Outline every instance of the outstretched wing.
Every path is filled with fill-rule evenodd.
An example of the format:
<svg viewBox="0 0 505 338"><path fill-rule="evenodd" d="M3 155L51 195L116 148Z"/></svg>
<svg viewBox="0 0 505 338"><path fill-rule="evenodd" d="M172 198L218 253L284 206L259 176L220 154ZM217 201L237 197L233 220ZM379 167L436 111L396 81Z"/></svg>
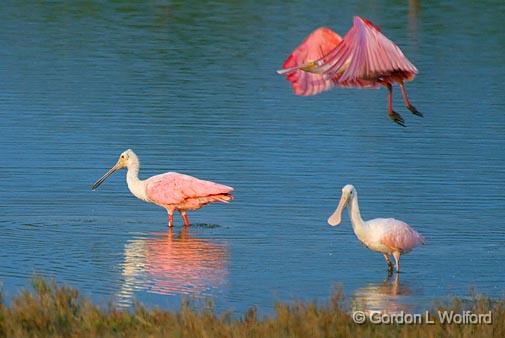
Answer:
<svg viewBox="0 0 505 338"><path fill-rule="evenodd" d="M367 19L356 16L353 19L353 26L346 34L340 44L316 62L316 66L312 68L313 72L324 74L331 78L335 78L336 81L335 85L345 87L372 87L378 85L375 81L379 78L386 78L390 77L403 80L412 80L417 72L416 68L404 55L398 46L382 34L381 30Z"/></svg>
<svg viewBox="0 0 505 338"><path fill-rule="evenodd" d="M294 95L314 95L333 87L333 80L325 75L313 73L302 70L304 66L320 59L336 47L342 41L341 37L330 29L325 27L320 27L307 36L301 44L296 48L293 51L284 62L282 66L282 70L278 70L279 74L286 74L286 78L291 84Z"/></svg>
<svg viewBox="0 0 505 338"><path fill-rule="evenodd" d="M233 188L220 184L195 178L195 177L190 176L173 172L163 174L154 176L148 179L146 186L146 194L150 201L154 203L163 205L180 203L188 199L193 198L205 197L213 195L226 194L232 192Z"/></svg>

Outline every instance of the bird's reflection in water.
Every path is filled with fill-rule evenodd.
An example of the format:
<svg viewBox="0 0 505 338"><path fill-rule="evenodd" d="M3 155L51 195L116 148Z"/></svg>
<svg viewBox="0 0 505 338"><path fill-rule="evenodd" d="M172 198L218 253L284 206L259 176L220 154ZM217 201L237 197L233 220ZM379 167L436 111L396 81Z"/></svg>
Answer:
<svg viewBox="0 0 505 338"><path fill-rule="evenodd" d="M219 243L206 239L192 238L188 232L188 228L184 227L178 235L170 228L167 233L148 238L133 239L125 245L124 257L125 261L122 268L123 284L118 295L118 301L120 305L131 305L133 293L137 291L144 291L166 295L175 295L179 294L200 295L205 294L205 291L219 286L224 283L227 276L228 247L226 243Z"/></svg>
<svg viewBox="0 0 505 338"><path fill-rule="evenodd" d="M411 289L406 285L400 283L399 278L399 274L395 272L394 276L390 275L381 283L371 283L354 291L351 297L351 306L353 311L362 311L369 314L372 311L380 311L381 313L394 314L402 312L406 313L410 313L414 308L413 304L409 304L409 297L412 293Z"/></svg>

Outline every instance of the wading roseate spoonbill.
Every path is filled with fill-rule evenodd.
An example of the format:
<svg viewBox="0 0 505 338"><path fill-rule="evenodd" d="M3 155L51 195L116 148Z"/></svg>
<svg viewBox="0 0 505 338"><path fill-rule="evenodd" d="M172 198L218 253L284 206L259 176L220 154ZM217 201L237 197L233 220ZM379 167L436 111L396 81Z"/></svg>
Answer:
<svg viewBox="0 0 505 338"><path fill-rule="evenodd" d="M343 208L347 206L349 210L349 214L355 235L365 246L372 250L383 254L388 267L388 271L392 273L393 267L389 255L394 257L396 265L396 271L400 272L399 261L400 255L408 253L416 246L425 243L423 236L418 233L407 224L399 220L392 218L377 218L365 222L361 217L358 202L357 192L353 185L347 185L342 188L342 194L336 211L329 217L328 222L330 225L335 226L341 222L341 215Z"/></svg>
<svg viewBox="0 0 505 338"><path fill-rule="evenodd" d="M145 180L138 179L139 166L140 166L138 157L130 148L121 154L116 164L92 186L93 191L107 178L118 169L127 168L127 173L126 178L128 187L131 193L138 198L144 201L152 203L165 208L168 214L168 226L172 228L173 216L174 211L179 211L182 217L185 226L189 226L189 222L185 211L196 210L209 203L218 202L227 202L233 199L231 194L233 188L220 184L195 178L190 176L174 172L169 172L151 177Z"/></svg>
<svg viewBox="0 0 505 338"><path fill-rule="evenodd" d="M416 67L406 58L397 45L383 35L378 27L366 19L356 16L353 20L353 25L343 38L328 28L322 27L315 30L288 56L278 73L286 75L286 79L290 82L294 95L314 95L334 87L377 88L383 85L387 90L387 108L389 118L400 125L405 126L403 118L392 109L392 84L398 82L405 106L415 115L424 116L409 102L403 82L413 80L417 71Z"/></svg>

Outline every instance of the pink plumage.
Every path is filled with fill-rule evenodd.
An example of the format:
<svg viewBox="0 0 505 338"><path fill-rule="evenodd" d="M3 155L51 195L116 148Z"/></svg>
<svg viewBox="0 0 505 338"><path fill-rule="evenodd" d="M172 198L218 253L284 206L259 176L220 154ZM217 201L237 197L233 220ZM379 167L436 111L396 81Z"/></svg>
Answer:
<svg viewBox="0 0 505 338"><path fill-rule="evenodd" d="M282 68L287 69L305 64L312 61L316 61L322 58L337 46L342 41L341 37L330 29L325 27L320 27L306 37L304 41L293 51L283 63ZM286 78L291 84L294 95L314 95L329 89L334 86L334 81L329 77L325 75L307 72L296 68L293 71L287 74Z"/></svg>
<svg viewBox="0 0 505 338"><path fill-rule="evenodd" d="M334 213L328 219L328 223L333 226L338 225L341 221L341 215L344 208L348 207L352 225L357 238L368 248L377 252L382 253L387 264L389 272L392 272L393 268L389 255L393 256L395 260L397 273L399 270L399 263L400 255L408 253L414 248L419 245L425 244L424 237L410 227L407 223L393 218L378 218L367 221L363 221L359 208L357 191L353 185L348 184L342 188L342 194L338 205Z"/></svg>
<svg viewBox="0 0 505 338"><path fill-rule="evenodd" d="M168 226L172 228L173 222L173 215L174 211L180 212L182 218L185 226L189 226L189 221L186 214L186 210L196 210L209 203L218 202L227 202L233 199L231 193L234 188L220 184L173 172L169 172L151 177L145 180L140 180L138 176L140 164L138 157L130 148L121 154L116 164L92 186L93 191L104 182L104 180L117 170L125 167L128 169L127 178L128 187L132 194L138 198L144 201L153 203L166 209L168 216Z"/></svg>
<svg viewBox="0 0 505 338"><path fill-rule="evenodd" d="M170 172L154 176L146 180L146 194L148 199L152 202L158 205L176 210L182 209L185 210L192 210L197 209L208 203L217 201L226 202L232 199L231 193L233 188L220 184L209 181L203 180L190 176L174 172Z"/></svg>
<svg viewBox="0 0 505 338"><path fill-rule="evenodd" d="M417 246L425 243L423 236L413 229L405 222L392 218L378 218L368 222L371 228L378 233L378 241L392 249L393 251L397 250L404 254L409 252Z"/></svg>
<svg viewBox="0 0 505 338"><path fill-rule="evenodd" d="M328 28L319 28L309 35L289 56L283 64L279 74L283 74L290 83L295 95L314 95L334 87L374 88L385 86L388 90L388 115L395 122L404 126L404 122L400 115L392 110L392 83L399 83L405 105L414 115L423 116L420 112L411 105L402 81L412 81L418 72L416 67L408 60L397 45L386 37L377 26L366 19L356 16L353 20L353 27L341 38Z"/></svg>
<svg viewBox="0 0 505 338"><path fill-rule="evenodd" d="M405 57L398 46L382 34L379 28L366 19L355 16L353 22L353 26L345 36L340 44L329 53L316 62L315 72L322 73L329 77L334 78L336 85L344 87L376 87L380 85L380 81L399 82L404 80L411 81L417 72L416 67Z"/></svg>

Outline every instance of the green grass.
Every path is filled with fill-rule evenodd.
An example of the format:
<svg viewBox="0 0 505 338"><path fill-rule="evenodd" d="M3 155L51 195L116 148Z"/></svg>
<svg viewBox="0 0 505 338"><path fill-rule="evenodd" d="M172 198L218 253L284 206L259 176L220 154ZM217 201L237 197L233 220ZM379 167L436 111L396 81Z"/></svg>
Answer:
<svg viewBox="0 0 505 338"><path fill-rule="evenodd" d="M459 313L464 310L469 310L475 313L486 313L491 310L493 314L493 323L489 325L450 325L437 323L430 325L391 325L355 324L343 303L342 292L337 289L326 304L295 302L288 304L275 304L275 315L258 318L254 309L250 309L238 319L233 317L228 313L216 314L210 302L196 309L186 300L177 311L168 311L157 309L149 309L137 304L132 311L122 310L110 305L105 309L80 296L77 290L38 278L34 278L32 283L34 291L23 290L11 300L9 306L2 301L0 305L0 337L305 337L460 337L505 337L505 300L491 300L483 296L474 295L471 301L464 301L456 298L444 305L434 305L432 311L451 309Z"/></svg>

